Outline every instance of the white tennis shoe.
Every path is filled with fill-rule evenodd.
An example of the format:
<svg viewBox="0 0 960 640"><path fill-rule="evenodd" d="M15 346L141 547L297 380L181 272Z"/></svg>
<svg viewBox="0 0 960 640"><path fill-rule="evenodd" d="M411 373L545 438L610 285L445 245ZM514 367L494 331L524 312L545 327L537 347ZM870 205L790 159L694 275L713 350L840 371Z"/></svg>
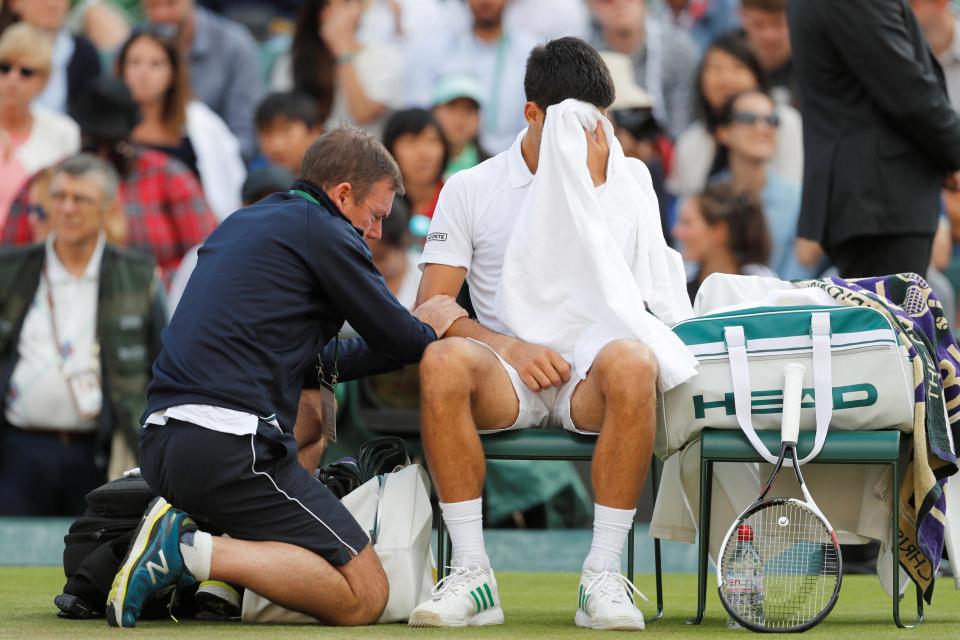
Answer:
<svg viewBox="0 0 960 640"><path fill-rule="evenodd" d="M600 573L584 570L582 574L579 589L579 597L575 620L576 626L600 630L642 631L645 627L643 615L634 602L633 593L637 593L645 602L649 600L622 574L605 571Z"/></svg>
<svg viewBox="0 0 960 640"><path fill-rule="evenodd" d="M493 569L484 569L474 563L463 567L448 567L452 571L434 586L431 599L425 601L416 607L410 616L408 624L412 627L460 627L499 624L505 622Z"/></svg>

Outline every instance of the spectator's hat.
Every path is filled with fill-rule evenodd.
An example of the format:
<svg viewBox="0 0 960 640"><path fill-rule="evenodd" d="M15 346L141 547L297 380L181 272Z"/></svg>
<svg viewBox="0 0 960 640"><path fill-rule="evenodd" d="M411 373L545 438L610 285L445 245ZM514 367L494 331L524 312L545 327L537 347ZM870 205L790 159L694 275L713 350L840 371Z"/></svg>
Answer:
<svg viewBox="0 0 960 640"><path fill-rule="evenodd" d="M649 93L639 86L636 81L631 60L627 55L607 51L600 53L610 72L615 88L615 100L610 107L611 111L631 109L649 109L653 107L653 101Z"/></svg>
<svg viewBox="0 0 960 640"><path fill-rule="evenodd" d="M100 76L80 96L71 103L70 114L79 125L82 135L98 139L126 140L141 119L141 113L128 88L121 80L108 76Z"/></svg>
<svg viewBox="0 0 960 640"><path fill-rule="evenodd" d="M480 84L473 76L464 74L451 74L442 78L435 89L433 97L433 105L439 105L446 104L460 98L466 98L476 103L478 107L482 106L482 100L483 92Z"/></svg>
<svg viewBox="0 0 960 640"><path fill-rule="evenodd" d="M275 192L288 190L296 178L290 171L285 168L274 165L269 165L250 172L243 184L241 196L244 205L249 205L266 196Z"/></svg>

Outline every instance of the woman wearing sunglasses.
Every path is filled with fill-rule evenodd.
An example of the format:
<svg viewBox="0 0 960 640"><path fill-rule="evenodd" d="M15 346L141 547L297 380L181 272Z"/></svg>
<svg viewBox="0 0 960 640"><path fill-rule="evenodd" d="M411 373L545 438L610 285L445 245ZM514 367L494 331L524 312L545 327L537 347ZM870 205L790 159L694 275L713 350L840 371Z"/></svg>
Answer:
<svg viewBox="0 0 960 640"><path fill-rule="evenodd" d="M67 24L67 20L71 5L70 0L8 0L0 3L0 34L12 24L23 21L45 31L53 38L53 49L50 76L43 91L36 99L37 103L56 111L70 115L70 101L82 95L101 72L101 61L96 48L85 36L71 32Z"/></svg>
<svg viewBox="0 0 960 640"><path fill-rule="evenodd" d="M747 90L728 99L720 113L720 121L715 136L726 151L729 168L713 177L712 183L729 183L736 193L749 193L761 202L772 242L769 266L783 278L788 280L808 278L818 276L819 256L814 255L811 262L803 263L795 255L796 232L801 200L801 185L781 175L773 165L781 121L773 99L762 90Z"/></svg>
<svg viewBox="0 0 960 640"><path fill-rule="evenodd" d="M0 227L5 221L12 199L33 173L79 151L80 143L79 127L68 117L31 103L43 90L50 76L53 43L48 33L26 23L18 23L5 30L0 38Z"/></svg>
<svg viewBox="0 0 960 640"><path fill-rule="evenodd" d="M669 191L678 196L687 196L700 192L713 176L727 168L726 152L718 143L715 136L717 128L721 123L721 115L725 102L736 94L747 90L766 89L767 82L758 62L739 34L734 33L719 38L708 47L699 71L696 83L698 91L698 119L677 139L674 159L667 185ZM776 152L772 160L773 164L782 175L793 181L801 182L803 162L803 146L800 114L787 104L776 107L781 122L777 132Z"/></svg>

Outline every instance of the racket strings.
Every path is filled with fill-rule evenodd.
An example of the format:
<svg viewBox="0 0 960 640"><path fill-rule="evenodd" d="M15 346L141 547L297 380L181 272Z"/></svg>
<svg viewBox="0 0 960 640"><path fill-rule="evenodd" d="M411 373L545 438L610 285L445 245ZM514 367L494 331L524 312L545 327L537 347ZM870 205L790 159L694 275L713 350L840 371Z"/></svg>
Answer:
<svg viewBox="0 0 960 640"><path fill-rule="evenodd" d="M736 526L747 525L752 529L752 540L740 540L737 534L731 535L722 554L723 583L721 594L736 616L759 627L770 629L784 629L798 627L816 619L832 602L840 573L839 558L830 530L809 508L796 501L770 503L753 512Z"/></svg>

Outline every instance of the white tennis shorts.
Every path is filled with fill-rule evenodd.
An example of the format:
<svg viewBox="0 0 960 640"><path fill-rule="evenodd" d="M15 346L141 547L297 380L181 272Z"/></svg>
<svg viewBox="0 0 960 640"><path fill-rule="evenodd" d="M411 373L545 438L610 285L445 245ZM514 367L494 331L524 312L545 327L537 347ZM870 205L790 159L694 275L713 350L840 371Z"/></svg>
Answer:
<svg viewBox="0 0 960 640"><path fill-rule="evenodd" d="M571 415L571 399L577 385L583 380L572 367L570 380L559 387L554 386L538 392L532 390L524 383L516 369L506 361L490 346L480 341L471 339L472 341L489 349L496 357L508 374L519 403L518 419L507 429L481 430L479 434L489 434L512 430L534 428L563 429L577 433L589 435L599 435L595 432L579 430L573 422Z"/></svg>

